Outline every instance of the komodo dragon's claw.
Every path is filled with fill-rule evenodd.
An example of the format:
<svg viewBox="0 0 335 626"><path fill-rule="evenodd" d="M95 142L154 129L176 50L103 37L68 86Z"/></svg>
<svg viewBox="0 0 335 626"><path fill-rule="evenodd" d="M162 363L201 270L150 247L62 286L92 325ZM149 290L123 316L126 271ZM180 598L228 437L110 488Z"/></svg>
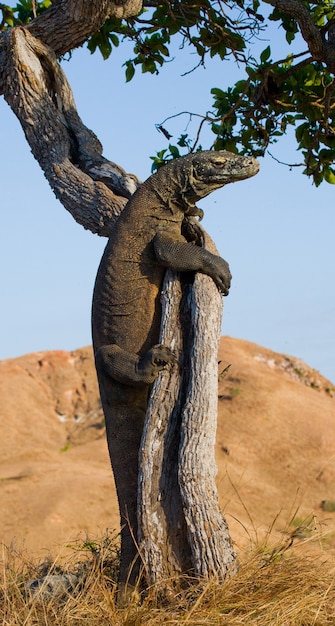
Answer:
<svg viewBox="0 0 335 626"><path fill-rule="evenodd" d="M162 369L177 362L178 360L172 350L166 346L161 344L157 344L150 349L144 356L139 359L138 367L138 371L143 379L145 379L148 383L152 383Z"/></svg>

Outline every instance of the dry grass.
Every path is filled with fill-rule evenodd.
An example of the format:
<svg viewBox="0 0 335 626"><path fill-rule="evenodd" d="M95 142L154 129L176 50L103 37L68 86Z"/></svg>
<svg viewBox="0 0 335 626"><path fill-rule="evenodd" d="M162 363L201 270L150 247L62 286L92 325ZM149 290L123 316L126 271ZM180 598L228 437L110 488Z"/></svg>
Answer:
<svg viewBox="0 0 335 626"><path fill-rule="evenodd" d="M239 625L272 626L318 626L335 625L335 568L331 563L321 559L299 554L301 550L290 547L285 543L274 548L262 547L254 548L241 558L239 573L224 585L220 585L215 581L200 585L192 585L184 592L175 594L173 601L166 607L158 607L154 599L156 591L151 589L141 605L132 602L124 609L118 609L115 604L115 575L117 564L115 542L105 538L98 542L84 542L81 553L76 545L66 562L47 562L37 565L24 552L3 546L1 561L0 604L1 625L6 626L144 626L178 625L199 626L235 626ZM73 591L56 597L30 596L25 583L29 580L47 575L65 573L79 576L80 582Z"/></svg>

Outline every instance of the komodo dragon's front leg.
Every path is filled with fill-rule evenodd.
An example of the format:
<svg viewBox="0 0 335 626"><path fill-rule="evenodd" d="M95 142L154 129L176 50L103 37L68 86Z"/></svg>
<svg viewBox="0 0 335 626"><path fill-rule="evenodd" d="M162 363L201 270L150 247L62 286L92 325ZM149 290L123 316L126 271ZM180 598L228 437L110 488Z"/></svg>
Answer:
<svg viewBox="0 0 335 626"><path fill-rule="evenodd" d="M164 232L156 235L154 239L154 247L157 260L165 267L168 267L176 271L197 271L206 274L212 278L223 295L228 295L232 277L230 271L228 263L223 259L217 255L215 255L205 249L188 242L181 236L177 238L175 233L168 233Z"/></svg>

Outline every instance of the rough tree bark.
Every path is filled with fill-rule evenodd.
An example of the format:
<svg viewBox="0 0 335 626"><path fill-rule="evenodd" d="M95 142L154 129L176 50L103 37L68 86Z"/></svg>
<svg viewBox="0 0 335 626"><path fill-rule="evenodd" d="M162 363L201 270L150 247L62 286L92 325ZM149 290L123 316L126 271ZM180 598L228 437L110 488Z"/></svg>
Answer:
<svg viewBox="0 0 335 626"><path fill-rule="evenodd" d="M169 270L166 274L162 295L163 314L160 340L181 356L181 377L174 369L161 372L154 384L149 403L140 452L139 501L139 544L148 581L152 584L164 583L163 594L172 582L175 576L187 572L201 578L216 576L222 581L236 571L236 554L233 549L227 525L219 506L215 481L216 467L214 453L216 429L218 386L217 356L221 325L222 299L212 280L207 276L196 274L193 285L180 280L178 276ZM218 251L205 233L205 247L213 252Z"/></svg>
<svg viewBox="0 0 335 626"><path fill-rule="evenodd" d="M197 275L193 285L180 284L178 277L168 274L163 291L162 341L181 354L183 378L165 372L157 379L151 396L141 451L139 493L140 547L149 581L155 582L185 571L204 577L216 574L223 580L229 571L234 571L235 556L225 521L220 512L215 484L214 448L217 404L217 351L220 329L222 301L213 282L207 276ZM57 197L78 223L100 236L108 236L116 219L140 183L137 178L102 156L102 147L95 134L84 126L77 112L71 89L56 57L80 44L101 25L111 13L129 15L136 14L141 6L138 0L120 0L116 2L84 0L57 0L51 8L27 27L18 27L0 34L0 91L19 120L32 151Z"/></svg>
<svg viewBox="0 0 335 626"><path fill-rule="evenodd" d="M274 7L293 18L298 24L301 33L307 45L312 57L315 61L324 62L330 72L335 73L335 24L331 20L326 31L321 27L317 26L313 20L308 7L300 0L265 0Z"/></svg>

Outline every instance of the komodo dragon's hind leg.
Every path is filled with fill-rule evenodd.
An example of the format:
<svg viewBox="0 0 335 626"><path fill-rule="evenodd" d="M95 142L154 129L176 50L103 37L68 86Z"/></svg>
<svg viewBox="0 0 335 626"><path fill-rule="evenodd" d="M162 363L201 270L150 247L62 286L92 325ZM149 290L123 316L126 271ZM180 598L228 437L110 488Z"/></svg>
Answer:
<svg viewBox="0 0 335 626"><path fill-rule="evenodd" d="M124 350L115 344L99 347L95 355L101 396L105 417L107 440L119 503L121 523L121 555L118 588L118 600L121 604L132 592L140 576L141 563L137 548L137 502L138 480L138 457L150 388L151 384L162 369L176 361L176 357L168 347L161 345L154 346L142 357Z"/></svg>
<svg viewBox="0 0 335 626"><path fill-rule="evenodd" d="M99 367L113 379L120 383L132 386L138 384L151 384L155 379L160 371L170 364L176 362L176 358L173 352L166 346L158 344L154 346L142 357L126 351L115 344L111 344L100 347L96 352L95 356L97 368Z"/></svg>

